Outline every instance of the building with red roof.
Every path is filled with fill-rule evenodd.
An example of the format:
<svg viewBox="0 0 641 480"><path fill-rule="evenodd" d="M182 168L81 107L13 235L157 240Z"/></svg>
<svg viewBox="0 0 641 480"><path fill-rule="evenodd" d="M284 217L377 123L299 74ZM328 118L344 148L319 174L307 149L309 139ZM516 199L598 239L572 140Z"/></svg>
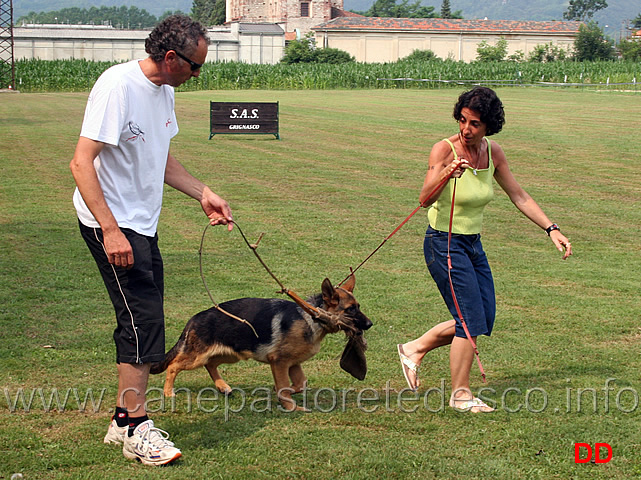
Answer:
<svg viewBox="0 0 641 480"><path fill-rule="evenodd" d="M499 39L504 38L508 41L508 56L520 51L526 56L538 45L551 43L564 49L571 50L582 22L566 21L512 21L494 20L434 19L359 17L339 17L313 27L317 46L335 48L346 51L362 62L394 62L410 54L415 50L431 50L439 57L445 59L460 60L468 62L476 58L478 45L484 41L493 46Z"/></svg>

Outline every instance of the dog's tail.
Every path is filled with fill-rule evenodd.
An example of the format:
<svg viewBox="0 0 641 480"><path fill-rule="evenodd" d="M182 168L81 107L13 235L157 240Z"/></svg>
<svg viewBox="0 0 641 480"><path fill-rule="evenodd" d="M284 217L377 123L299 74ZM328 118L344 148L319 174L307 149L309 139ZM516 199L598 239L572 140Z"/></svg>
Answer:
<svg viewBox="0 0 641 480"><path fill-rule="evenodd" d="M172 348L166 355L164 360L156 363L152 363L150 370L150 374L158 374L164 372L167 368L171 362L176 356L175 348Z"/></svg>
<svg viewBox="0 0 641 480"><path fill-rule="evenodd" d="M152 363L150 370L150 374L158 374L164 372L179 353L181 345L184 344L184 333L183 333L177 343L167 352L163 361L155 363Z"/></svg>

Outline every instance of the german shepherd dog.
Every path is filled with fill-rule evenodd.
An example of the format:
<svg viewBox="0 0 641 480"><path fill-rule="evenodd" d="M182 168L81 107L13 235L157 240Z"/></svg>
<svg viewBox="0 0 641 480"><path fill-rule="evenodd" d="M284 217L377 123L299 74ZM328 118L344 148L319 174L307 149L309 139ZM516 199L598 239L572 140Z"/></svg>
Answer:
<svg viewBox="0 0 641 480"><path fill-rule="evenodd" d="M164 361L152 365L151 374L157 374L167 370L164 388L164 396L174 396L174 381L179 372L205 366L220 393L230 394L232 390L218 372L218 365L233 363L251 358L270 365L279 401L288 410L302 410L291 397L291 393L300 393L306 387L306 378L300 365L320 351L321 342L327 333L337 332L338 328L331 329L308 314L296 303L285 299L243 298L221 303L220 308L249 322L254 328L258 336L245 324L220 311L214 307L196 314L187 323L178 341L168 352ZM366 370L364 351L366 345L362 333L373 325L361 311L358 303L352 294L356 280L352 274L343 287L334 287L327 277L322 283L322 292L307 300L312 307L320 308L337 317L349 339L341 360L341 367L360 380L364 378Z"/></svg>

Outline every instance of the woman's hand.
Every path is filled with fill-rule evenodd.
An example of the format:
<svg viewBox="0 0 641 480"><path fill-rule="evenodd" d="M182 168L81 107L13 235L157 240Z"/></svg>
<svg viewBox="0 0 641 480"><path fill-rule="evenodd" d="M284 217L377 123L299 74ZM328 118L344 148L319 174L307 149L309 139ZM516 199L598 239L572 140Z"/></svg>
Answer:
<svg viewBox="0 0 641 480"><path fill-rule="evenodd" d="M450 165L450 168L456 168L451 176L453 178L460 178L466 170L464 169L472 168L468 161L462 158L457 161L453 161Z"/></svg>
<svg viewBox="0 0 641 480"><path fill-rule="evenodd" d="M567 238L558 230L554 230L550 232L550 237L553 242L557 248L560 252L564 252L562 259L565 260L572 254L572 249L571 244Z"/></svg>

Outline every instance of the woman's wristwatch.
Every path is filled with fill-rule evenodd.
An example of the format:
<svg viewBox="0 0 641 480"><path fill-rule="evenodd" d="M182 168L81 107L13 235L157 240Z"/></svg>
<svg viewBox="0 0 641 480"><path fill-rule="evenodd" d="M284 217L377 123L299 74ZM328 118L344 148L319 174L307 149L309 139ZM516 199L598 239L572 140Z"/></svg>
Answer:
<svg viewBox="0 0 641 480"><path fill-rule="evenodd" d="M550 233L555 230L559 230L560 232L560 227L555 223L553 223L553 224L546 228L545 231L546 232L549 237L550 235Z"/></svg>

